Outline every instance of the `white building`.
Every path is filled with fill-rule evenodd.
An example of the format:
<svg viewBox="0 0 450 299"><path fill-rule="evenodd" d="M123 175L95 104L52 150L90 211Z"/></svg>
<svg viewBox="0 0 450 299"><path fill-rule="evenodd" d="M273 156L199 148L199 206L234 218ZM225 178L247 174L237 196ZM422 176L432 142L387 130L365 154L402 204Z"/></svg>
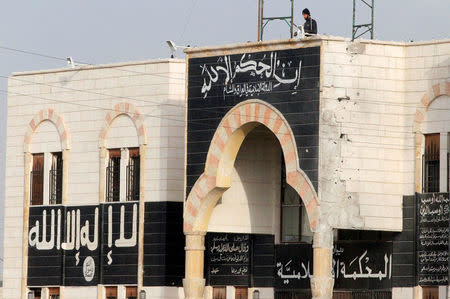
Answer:
<svg viewBox="0 0 450 299"><path fill-rule="evenodd" d="M301 40L285 40L189 49L186 60L161 60L13 74L9 81L6 173L4 285L3 298L25 298L30 291L42 298L134 298L143 290L148 298L311 298L331 298L333 289L338 298L350 298L354 292L365 298L421 298L430 293L438 299L446 297L445 275L430 276L421 266L420 254L429 255L427 248L416 249L415 239L427 226L425 221L448 218L448 155L450 144L450 40L404 43L361 40L356 42L336 37L318 36ZM416 217L415 210L422 203L428 212L435 208L427 205L431 200L447 212L438 219Z"/></svg>
<svg viewBox="0 0 450 299"><path fill-rule="evenodd" d="M148 270L143 276L144 244L144 220L145 207L163 207L174 202L179 216L179 232L181 236L183 190L185 87L184 79L185 65L183 60L170 59L94 66L83 66L78 68L19 73L13 74L9 80L6 174L5 231L4 298L26 298L27 291L35 287L36 297L40 291L43 299L59 292L62 298L99 298L107 292L117 292L118 298L125 298L126 292L130 293L143 289L154 298L177 298L178 291L176 287L158 287L153 283L146 283L155 270ZM59 261L66 266L45 268L46 264L53 265L54 261L45 253L50 251L37 251L37 246L42 240L42 231L35 236L29 233L29 227L35 227L34 222L29 223L33 209L46 208L49 216L53 208L55 214L74 206L99 207L99 203L110 202L136 203L139 211L138 239L134 254L135 277L131 277L127 292L122 284L117 288L106 288L98 278L99 272L106 273L112 270L95 268L94 278L84 275L86 279L77 280L76 276L83 274L83 244L78 252L64 251L56 243L54 254L68 256ZM69 267L75 260L77 252L81 261L75 269ZM114 258L114 248L111 263L121 263L120 257ZM117 280L125 280L126 272L121 272ZM100 235L96 247L98 251L103 241ZM81 209L81 226L86 217ZM36 218L42 224L42 210ZM60 272L60 277L51 275L55 270ZM62 232L66 213L62 213ZM102 263L103 255L93 259ZM140 168L140 173L132 170L131 166ZM33 246L27 244L36 238ZM97 281L95 285L81 286ZM77 285L60 287L67 283ZM181 269L179 281L183 274Z"/></svg>
<svg viewBox="0 0 450 299"><path fill-rule="evenodd" d="M361 40L353 42L343 38L318 36L304 40L285 40L187 49L188 87L187 182L189 194L185 209L186 261L185 290L190 298L201 298L202 292L214 298L251 296L251 291L258 290L260 298L308 298L310 286L314 298L331 298L334 284L335 295L344 298L355 296L386 298L445 298L448 281L448 164L450 121L450 40L408 43ZM222 246L250 247L250 254L242 254L230 268L218 254L218 242ZM265 271L275 266L274 277ZM206 242L205 259L200 245ZM422 212L416 221L415 207ZM312 249L310 228L314 234ZM205 260L205 267L197 261ZM211 126L199 126L203 122Z"/></svg>

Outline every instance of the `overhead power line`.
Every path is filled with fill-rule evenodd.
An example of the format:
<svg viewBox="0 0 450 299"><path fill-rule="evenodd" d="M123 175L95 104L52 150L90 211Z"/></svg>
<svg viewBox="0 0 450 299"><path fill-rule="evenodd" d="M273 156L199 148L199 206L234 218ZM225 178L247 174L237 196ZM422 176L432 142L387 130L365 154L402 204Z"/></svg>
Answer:
<svg viewBox="0 0 450 299"><path fill-rule="evenodd" d="M33 51L18 49L10 47L0 46L0 50L1 49L17 52L36 56L67 62L67 58L64 58L40 53ZM132 73L141 74L152 76L167 78L167 79L184 80L182 78L166 76L152 73L135 71L136 70L130 70L124 69L125 65L121 65L119 66L108 66L108 68L113 69L120 71ZM81 64L79 67L73 69L69 69L67 70L79 71L96 65L88 62L74 61L74 63Z"/></svg>

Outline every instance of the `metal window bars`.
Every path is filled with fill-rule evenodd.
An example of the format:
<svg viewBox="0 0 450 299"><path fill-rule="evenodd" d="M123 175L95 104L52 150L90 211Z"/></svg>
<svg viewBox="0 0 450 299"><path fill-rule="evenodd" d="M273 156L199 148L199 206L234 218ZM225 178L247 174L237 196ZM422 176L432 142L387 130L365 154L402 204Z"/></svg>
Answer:
<svg viewBox="0 0 450 299"><path fill-rule="evenodd" d="M435 152L431 153L422 155L422 167L423 189L423 193L439 192L440 166L439 152Z"/></svg>
<svg viewBox="0 0 450 299"><path fill-rule="evenodd" d="M134 157L130 157L129 164L127 167L127 182L126 180L127 189L126 200L129 201L137 201L139 200L140 190L140 159L139 155Z"/></svg>
<svg viewBox="0 0 450 299"><path fill-rule="evenodd" d="M49 204L61 204L62 202L62 169L58 168L54 169L49 170Z"/></svg>
<svg viewBox="0 0 450 299"><path fill-rule="evenodd" d="M113 202L120 201L120 158L116 157L110 159L110 162L108 167L106 167L106 201L109 202Z"/></svg>

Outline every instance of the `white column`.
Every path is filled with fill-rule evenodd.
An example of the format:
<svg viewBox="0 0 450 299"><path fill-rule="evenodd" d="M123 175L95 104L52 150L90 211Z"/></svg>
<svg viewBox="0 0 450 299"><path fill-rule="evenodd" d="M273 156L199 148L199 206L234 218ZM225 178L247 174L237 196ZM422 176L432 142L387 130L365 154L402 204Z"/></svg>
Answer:
<svg viewBox="0 0 450 299"><path fill-rule="evenodd" d="M236 288L232 286L226 286L225 290L226 299L232 299L236 298Z"/></svg>
<svg viewBox="0 0 450 299"><path fill-rule="evenodd" d="M127 169L129 157L129 152L127 148L122 148L121 151L120 172L120 201L126 201L126 181Z"/></svg>
<svg viewBox="0 0 450 299"><path fill-rule="evenodd" d="M211 286L205 286L204 293L204 299L212 299L213 297L213 287Z"/></svg>
<svg viewBox="0 0 450 299"><path fill-rule="evenodd" d="M119 285L117 290L117 298L120 299L126 299L126 289L124 285Z"/></svg>
<svg viewBox="0 0 450 299"><path fill-rule="evenodd" d="M48 152L44 152L44 159L43 178L43 193L44 191L43 198L43 205L48 205L49 203L49 177L51 168L52 160L52 154Z"/></svg>
<svg viewBox="0 0 450 299"><path fill-rule="evenodd" d="M42 289L41 287L41 299L48 299L49 297L49 289L47 287L43 287Z"/></svg>
<svg viewBox="0 0 450 299"><path fill-rule="evenodd" d="M448 133L446 132L444 133L440 133L440 161L439 186L440 192L447 192L448 177L447 176L448 171L447 168L448 163L447 159L448 147L449 140L448 142Z"/></svg>
<svg viewBox="0 0 450 299"><path fill-rule="evenodd" d="M312 299L332 299L333 295L334 278L332 275L332 263L333 241L333 230L329 227L321 227L314 233L313 246L313 272L314 274L310 281L311 285Z"/></svg>

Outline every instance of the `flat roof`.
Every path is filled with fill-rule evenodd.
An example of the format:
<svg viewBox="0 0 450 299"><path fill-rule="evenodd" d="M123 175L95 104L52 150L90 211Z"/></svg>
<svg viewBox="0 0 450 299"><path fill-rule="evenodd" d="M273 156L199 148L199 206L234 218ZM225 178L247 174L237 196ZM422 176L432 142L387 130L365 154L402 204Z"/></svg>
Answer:
<svg viewBox="0 0 450 299"><path fill-rule="evenodd" d="M209 46L185 49L184 52L189 55L207 52L211 52L245 48L266 47L270 47L283 45L287 45L291 46L296 45L308 46L308 44L316 44L322 41L332 41L351 42L351 39L337 36L323 35L317 35L301 39L296 38L276 40L262 41L228 44L216 46ZM408 42L388 41L364 39L357 39L353 42L372 44L395 46L412 46L434 44L450 43L450 39L433 40L427 41Z"/></svg>
<svg viewBox="0 0 450 299"><path fill-rule="evenodd" d="M110 68L115 68L129 66L150 64L171 63L185 63L185 59L166 58L162 59L154 59L138 61L122 62L106 64L90 65L83 65L75 66L74 68L68 67L53 69L40 70L19 72L13 72L10 77L21 76L25 76L30 75L51 73L68 72L86 70L90 70Z"/></svg>

